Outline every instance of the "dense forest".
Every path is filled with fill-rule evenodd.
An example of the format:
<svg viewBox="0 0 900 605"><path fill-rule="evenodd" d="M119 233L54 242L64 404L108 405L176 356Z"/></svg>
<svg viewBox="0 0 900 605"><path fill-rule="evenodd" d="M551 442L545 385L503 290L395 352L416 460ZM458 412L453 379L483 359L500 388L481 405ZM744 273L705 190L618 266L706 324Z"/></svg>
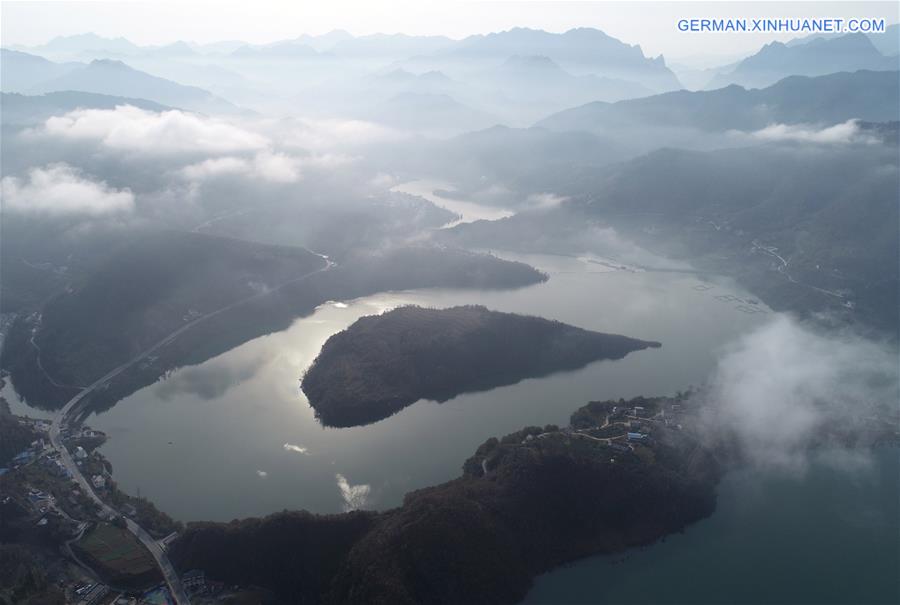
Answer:
<svg viewBox="0 0 900 605"><path fill-rule="evenodd" d="M321 422L333 426L351 426L380 420L421 399L445 401L461 393L487 389L559 371L577 369L597 360L621 358L631 352L660 344L616 335L593 332L542 318L491 311L481 306L463 306L440 310L407 306L380 315L361 318L347 329L329 338L316 360L303 378L302 387Z"/></svg>
<svg viewBox="0 0 900 605"><path fill-rule="evenodd" d="M77 391L68 384L85 385L135 355L140 349L202 315L236 300L268 292L192 327L146 362L135 366L100 395L100 405L109 405L159 378L166 370L188 363L198 363L263 334L285 329L296 317L306 315L326 301L348 299L386 290L437 287L496 289L521 287L547 280L547 276L525 264L448 247L407 246L349 254L334 265L295 282L290 280L325 267L325 260L303 249L254 244L220 237L168 232L158 233L124 248L118 258L101 265L74 290L51 300L40 314L19 317L8 334L0 359L20 394L39 408L58 408ZM40 357L30 338L37 327L35 342L40 348ZM271 287L288 283L276 292Z"/></svg>
<svg viewBox="0 0 900 605"><path fill-rule="evenodd" d="M609 254L603 228L610 228L645 249L664 257L687 260L696 269L733 276L774 310L788 311L809 317L824 314L897 339L898 271L896 260L900 251L898 234L897 171L896 123L860 125L861 142L810 149L783 143L707 151L664 148L615 165L596 169L583 167L557 180L554 190L568 199L556 207L522 212L503 220L465 224L435 233L443 243L465 246L484 246L528 252L579 254L585 249Z"/></svg>
<svg viewBox="0 0 900 605"><path fill-rule="evenodd" d="M66 601L63 591L51 583L47 576L45 560L30 547L18 544L0 544L0 605L63 605Z"/></svg>
<svg viewBox="0 0 900 605"><path fill-rule="evenodd" d="M715 486L721 471L711 454L682 432L658 432L653 461L569 433L554 426L525 428L500 439L488 439L464 465L461 478L407 494L401 507L381 513L353 512L337 516L284 511L262 519L248 519L226 523L193 523L172 546L171 555L181 569L203 568L209 576L231 583L256 584L274 590L287 603L513 603L524 597L534 576L566 562L593 554L611 553L652 542L710 514L715 506Z"/></svg>

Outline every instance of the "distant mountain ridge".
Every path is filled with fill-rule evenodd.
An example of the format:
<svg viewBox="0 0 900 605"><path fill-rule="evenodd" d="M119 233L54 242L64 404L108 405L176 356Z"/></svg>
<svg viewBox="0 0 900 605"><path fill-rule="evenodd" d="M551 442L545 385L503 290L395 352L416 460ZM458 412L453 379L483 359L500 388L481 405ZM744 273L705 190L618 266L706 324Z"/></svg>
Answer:
<svg viewBox="0 0 900 605"><path fill-rule="evenodd" d="M500 66L490 72L490 76L507 87L514 93L520 90L533 96L536 91L549 98L562 97L567 94L573 99L610 101L654 95L654 90L633 80L602 76L594 74L575 75L564 69L551 58L541 55L513 55L505 60Z"/></svg>
<svg viewBox="0 0 900 605"><path fill-rule="evenodd" d="M25 93L41 82L60 77L83 67L84 63L73 62L65 63L57 63L40 56L34 55L19 51L3 48L0 52L0 82L3 92Z"/></svg>
<svg viewBox="0 0 900 605"><path fill-rule="evenodd" d="M109 59L96 59L89 64L69 71L57 77L45 80L34 85L26 92L37 94L60 91L77 91L116 96L144 99L169 106L210 113L240 113L241 109L229 102L201 88L179 84L175 82L154 76L131 67L121 61Z"/></svg>
<svg viewBox="0 0 900 605"><path fill-rule="evenodd" d="M787 76L796 75L816 76L845 71L868 70L894 70L898 68L897 60L884 56L866 35L860 33L831 38L817 38L803 44L789 45L779 42L773 42L764 46L759 52L741 61L732 72L718 74L706 88L716 88L730 84L736 84L748 87L763 87L768 86Z"/></svg>
<svg viewBox="0 0 900 605"><path fill-rule="evenodd" d="M595 28L577 28L561 33L525 28L513 28L509 30L455 40L444 36L424 36L379 33L355 37L339 29L319 36L305 35L258 45L235 41L202 45L179 41L159 46L138 46L123 38L105 38L92 33L56 38L43 45L18 48L27 52L68 59L116 58L126 60L130 57L166 57L211 54L260 57L313 56L318 53L343 58L385 58L406 59L421 56L449 59L472 59L501 61L513 56L545 56L567 68L577 67L581 73L593 73L612 78L634 79L656 91L672 90L680 87L679 82L662 57L650 58L645 56L640 46L626 44Z"/></svg>
<svg viewBox="0 0 900 605"><path fill-rule="evenodd" d="M270 45L260 46L246 45L239 48L230 53L230 57L245 59L285 59L308 58L319 56L319 52L312 47L306 44L294 41L286 41Z"/></svg>
<svg viewBox="0 0 900 605"><path fill-rule="evenodd" d="M120 97L75 91L59 91L37 96L29 96L16 93L0 93L0 105L2 105L2 123L21 126L36 124L42 122L51 116L64 114L77 109L112 109L120 105L130 105L149 111L161 112L172 108L143 99Z"/></svg>
<svg viewBox="0 0 900 605"><path fill-rule="evenodd" d="M659 91L677 89L681 87L675 75L666 65L663 57L647 58L639 45L627 45L597 29L589 28L572 29L561 34L525 28L514 28L507 31L471 36L462 40L444 52L448 55L459 58L486 58L505 59L512 56L544 56L566 67L577 67L582 70L609 77L635 80L638 75L638 81Z"/></svg>
<svg viewBox="0 0 900 605"><path fill-rule="evenodd" d="M792 76L764 89L746 89L736 85L709 91L679 91L643 98L626 100L611 104L595 102L554 114L538 122L536 126L557 130L578 130L602 133L636 123L669 127L689 127L704 131L757 130L773 123L810 123L833 124L855 119L877 122L896 121L900 105L900 88L897 71L858 71L851 73L845 72L816 77Z"/></svg>

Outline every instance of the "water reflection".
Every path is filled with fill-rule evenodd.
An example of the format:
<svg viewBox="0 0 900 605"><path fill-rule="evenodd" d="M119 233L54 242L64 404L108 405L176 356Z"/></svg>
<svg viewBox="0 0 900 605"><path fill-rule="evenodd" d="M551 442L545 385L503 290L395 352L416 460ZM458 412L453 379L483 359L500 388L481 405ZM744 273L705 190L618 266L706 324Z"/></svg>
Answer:
<svg viewBox="0 0 900 605"><path fill-rule="evenodd" d="M533 264L551 275L548 282L513 291L424 290L388 293L345 302L342 308L328 303L284 331L258 338L202 364L177 371L163 381L135 393L87 422L111 435L103 450L113 464L115 479L129 492L139 491L180 520L228 520L235 517L262 515L287 508L325 513L342 511L348 505L343 492L335 487L336 473L368 488L365 506L382 510L400 504L406 492L457 477L464 461L487 438L508 433L529 424L566 423L571 412L588 400L672 393L703 381L713 367L719 347L760 322L763 314L745 314L714 296L728 294L744 299L750 297L726 279L709 278L707 291L694 290L700 278L686 273L619 270L572 257L503 255ZM346 429L322 428L299 388L299 380L327 338L364 315L376 314L405 303L442 308L462 304L481 304L491 309L537 315L592 329L663 342L663 348L635 352L622 360L597 362L579 370L530 380L484 392L461 395L442 404L423 400L376 424ZM256 475L257 469L268 473L264 482ZM308 450L304 456L287 444Z"/></svg>
<svg viewBox="0 0 900 605"><path fill-rule="evenodd" d="M160 384L156 392L159 397L167 401L180 396L193 395L205 400L212 400L220 397L230 389L245 381L252 379L268 359L261 356L250 360L223 358L217 358L213 363L189 367L174 373ZM236 365L234 361L242 362Z"/></svg>
<svg viewBox="0 0 900 605"><path fill-rule="evenodd" d="M301 454L308 454L308 449L304 447L298 445L286 443L282 446L286 451L293 452Z"/></svg>

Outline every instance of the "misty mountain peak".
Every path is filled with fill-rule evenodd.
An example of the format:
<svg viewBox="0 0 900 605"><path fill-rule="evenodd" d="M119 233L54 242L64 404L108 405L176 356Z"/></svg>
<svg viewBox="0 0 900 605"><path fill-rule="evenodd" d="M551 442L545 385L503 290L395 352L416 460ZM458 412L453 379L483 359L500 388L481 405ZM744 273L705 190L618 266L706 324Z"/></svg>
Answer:
<svg viewBox="0 0 900 605"><path fill-rule="evenodd" d="M742 60L731 73L720 73L707 87L713 88L736 82L747 87L760 88L768 86L787 76L795 75L816 76L845 71L868 70L896 70L896 62L882 55L866 35L859 33L835 37L819 37L802 44L785 44L777 41L764 45L757 53Z"/></svg>
<svg viewBox="0 0 900 605"><path fill-rule="evenodd" d="M108 38L100 36L92 32L65 36L57 36L42 47L51 51L59 51L75 53L86 51L101 51L127 53L135 51L140 48L124 37Z"/></svg>
<svg viewBox="0 0 900 605"><path fill-rule="evenodd" d="M122 61L113 59L95 59L90 62L89 67L93 68L125 70L130 71L135 71L135 70Z"/></svg>

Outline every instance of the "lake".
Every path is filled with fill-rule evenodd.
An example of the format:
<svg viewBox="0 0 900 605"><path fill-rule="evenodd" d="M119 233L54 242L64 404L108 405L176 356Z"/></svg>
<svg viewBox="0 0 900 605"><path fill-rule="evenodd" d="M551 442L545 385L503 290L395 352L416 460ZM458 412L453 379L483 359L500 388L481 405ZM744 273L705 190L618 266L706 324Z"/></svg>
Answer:
<svg viewBox="0 0 900 605"><path fill-rule="evenodd" d="M550 274L548 282L510 291L424 290L396 292L325 304L281 332L257 338L204 363L179 369L86 422L110 435L103 449L123 490L146 496L179 520L227 520L296 508L327 513L361 507L383 509L399 505L405 492L458 477L463 462L486 438L505 434L530 424L566 423L571 412L589 400L672 393L705 381L727 344L773 316L767 308L727 278L698 275L645 255L646 265L665 267L662 271L644 270L621 259L501 254L533 265ZM720 485L717 511L710 517L653 546L622 555L587 559L538 577L527 603L828 603L897 602L898 530L898 450L879 449L870 464L839 471L816 456L805 474L758 473L747 469L729 472ZM588 328L662 342L662 348L635 352L621 360L596 362L582 369L459 397L441 404L423 400L373 425L344 429L323 428L316 420L298 382L328 337L361 317L408 303L441 307L475 303L497 310L534 314ZM3 391L18 414L30 411L7 384Z"/></svg>
<svg viewBox="0 0 900 605"><path fill-rule="evenodd" d="M503 208L481 204L448 195L454 189L453 185L445 182L425 179L410 181L394 186L391 190L419 197L427 200L437 206L457 214L459 218L444 225L440 228L448 229L463 223L468 223L480 220L496 220L511 216L515 213ZM447 194L440 196L434 193L440 189Z"/></svg>
<svg viewBox="0 0 900 605"><path fill-rule="evenodd" d="M423 290L389 293L320 306L312 315L296 320L289 329L253 340L197 366L186 367L120 401L115 407L86 421L110 436L102 450L113 465L114 477L125 491L146 496L179 520L227 520L288 509L334 512L360 506L382 509L399 505L405 492L458 477L462 464L486 438L506 434L529 424L566 423L571 412L589 400L672 393L703 381L712 369L719 349L769 316L760 304L755 314L740 310L734 298L751 298L725 278L702 279L690 273L614 270L594 259L505 255L534 265L550 274L548 282L512 291ZM597 362L577 371L558 374L488 391L462 395L441 404L423 400L384 420L368 426L340 429L321 427L299 388L299 379L327 338L362 316L410 303L439 307L480 303L491 309L539 315L581 327L662 342L662 348L633 353L622 360Z"/></svg>

